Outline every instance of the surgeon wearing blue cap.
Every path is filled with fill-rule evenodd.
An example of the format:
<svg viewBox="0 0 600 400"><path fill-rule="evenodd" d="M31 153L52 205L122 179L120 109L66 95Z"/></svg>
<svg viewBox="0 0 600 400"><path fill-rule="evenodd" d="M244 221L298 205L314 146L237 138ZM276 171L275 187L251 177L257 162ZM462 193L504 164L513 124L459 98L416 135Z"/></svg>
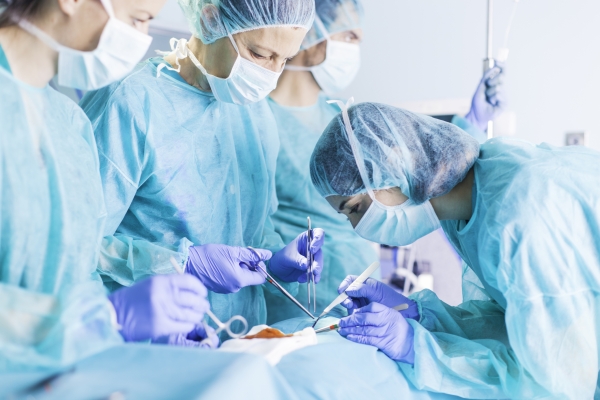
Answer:
<svg viewBox="0 0 600 400"><path fill-rule="evenodd" d="M441 226L466 264L478 278L479 285L470 284L464 303L454 308L442 302L428 289L407 298L372 278L347 293L351 296L344 304L351 314L340 321L340 334L355 342L376 346L394 360L417 388L469 398L593 398L599 370L600 274L600 153L581 147L560 148L507 139L491 139L482 145L453 125L382 104L363 103L339 114L328 126L312 154L310 169L314 186L336 211L348 217L357 234L374 242L396 246L409 244ZM343 292L357 278L349 275L338 289ZM392 307L408 302L409 309L397 313Z"/></svg>
<svg viewBox="0 0 600 400"><path fill-rule="evenodd" d="M212 309L221 321L241 314L252 327L266 322L266 307L263 290L265 279L261 273L247 269L253 262L266 261L270 272L293 292L300 282L306 281L307 259L307 234L300 232L285 245L272 226L271 215L276 211L275 170L279 142L275 120L265 98L274 87L287 61L296 55L314 17L314 2L310 0L180 0L179 4L187 18L193 35L190 40L172 40L172 51L163 57L152 58L139 65L133 73L107 88L87 94L81 104L92 122L100 158L100 167L108 216L99 267L104 283L111 289L130 285L147 276L175 272L169 260L173 257L188 273L198 277L208 289ZM323 265L321 249L325 231L316 228L310 247L315 256L314 273L318 283Z"/></svg>
<svg viewBox="0 0 600 400"><path fill-rule="evenodd" d="M359 237L346 222L346 217L330 213L330 205L321 198L309 179L309 162L310 156L322 132L339 111L336 106L326 103L350 85L359 72L361 64L361 48L365 15L361 0L317 0L315 22L301 45L302 51L287 64L276 89L269 96L269 104L276 118L281 145L277 162L276 184L279 207L273 218L275 228L286 242L292 240L306 227L306 217L310 216L314 225L325 229L328 234L324 249L324 262L327 266L321 276L322 289L317 291L317 309L323 309L335 298L339 282L349 274L358 274L379 256L372 244ZM464 117L455 116L451 121L480 141L486 141L485 130L489 121L502 112L505 106L502 82L504 75L502 67L498 67L484 74L473 98L470 112ZM269 322L276 322L288 316L302 316L302 312L290 304L281 305L278 298L267 293L267 302L278 306L269 309ZM305 304L308 300L306 290L299 290L298 299Z"/></svg>

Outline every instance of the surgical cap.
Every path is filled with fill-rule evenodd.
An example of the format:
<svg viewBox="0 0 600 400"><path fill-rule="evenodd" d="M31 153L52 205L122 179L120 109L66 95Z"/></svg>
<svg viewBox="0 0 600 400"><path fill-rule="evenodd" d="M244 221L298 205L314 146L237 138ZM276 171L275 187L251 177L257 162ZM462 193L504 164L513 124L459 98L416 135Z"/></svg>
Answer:
<svg viewBox="0 0 600 400"><path fill-rule="evenodd" d="M178 0L180 6L188 21L192 33L204 43L209 44L228 35L267 27L282 26L300 27L309 30L314 20L314 0Z"/></svg>
<svg viewBox="0 0 600 400"><path fill-rule="evenodd" d="M364 165L364 175L367 176L369 189L375 190L393 187L399 187L404 194L418 204L428 200L445 194L462 181L479 156L479 143L465 132L451 124L390 106L376 103L364 103L351 107L348 111L349 120L354 134L357 152L356 159L349 142L342 114L338 114L324 131L313 152L310 165L312 182L323 197L335 195L352 196L367 191L357 165L358 161Z"/></svg>
<svg viewBox="0 0 600 400"><path fill-rule="evenodd" d="M364 18L364 11L360 0L316 0L315 4L317 17L311 29L308 33L300 49L307 49L327 39L329 35L360 28L362 27Z"/></svg>

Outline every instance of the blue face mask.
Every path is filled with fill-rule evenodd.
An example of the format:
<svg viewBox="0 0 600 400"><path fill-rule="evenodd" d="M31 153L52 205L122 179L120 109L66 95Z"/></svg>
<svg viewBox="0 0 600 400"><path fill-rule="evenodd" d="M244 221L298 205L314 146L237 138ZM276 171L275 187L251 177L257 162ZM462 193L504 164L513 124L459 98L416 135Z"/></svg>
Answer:
<svg viewBox="0 0 600 400"><path fill-rule="evenodd" d="M385 206L373 198L373 202L364 215L356 227L355 230L358 235L366 239L376 243L392 246L405 246L413 243L418 239L440 228L440 223L430 202L428 201L421 204L417 205L410 199L398 206Z"/></svg>

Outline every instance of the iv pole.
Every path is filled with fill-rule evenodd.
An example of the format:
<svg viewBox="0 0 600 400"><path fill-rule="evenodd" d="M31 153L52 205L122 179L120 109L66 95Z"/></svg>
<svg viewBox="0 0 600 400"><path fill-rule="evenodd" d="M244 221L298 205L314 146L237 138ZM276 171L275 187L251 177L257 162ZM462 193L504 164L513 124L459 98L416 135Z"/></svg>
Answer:
<svg viewBox="0 0 600 400"><path fill-rule="evenodd" d="M484 73L496 66L496 61L493 57L493 0L488 0L487 25L487 56L484 62ZM493 138L493 121L488 121L487 128L487 138L489 139Z"/></svg>

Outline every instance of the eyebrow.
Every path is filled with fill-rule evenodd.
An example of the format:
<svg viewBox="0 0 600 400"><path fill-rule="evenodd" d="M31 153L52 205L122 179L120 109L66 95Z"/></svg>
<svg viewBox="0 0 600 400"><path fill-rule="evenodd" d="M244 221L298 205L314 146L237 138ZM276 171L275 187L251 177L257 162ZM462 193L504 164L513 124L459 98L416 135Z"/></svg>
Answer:
<svg viewBox="0 0 600 400"><path fill-rule="evenodd" d="M340 212L341 211L345 208L345 206L348 201L349 200L345 200L341 203L340 204L338 208Z"/></svg>

